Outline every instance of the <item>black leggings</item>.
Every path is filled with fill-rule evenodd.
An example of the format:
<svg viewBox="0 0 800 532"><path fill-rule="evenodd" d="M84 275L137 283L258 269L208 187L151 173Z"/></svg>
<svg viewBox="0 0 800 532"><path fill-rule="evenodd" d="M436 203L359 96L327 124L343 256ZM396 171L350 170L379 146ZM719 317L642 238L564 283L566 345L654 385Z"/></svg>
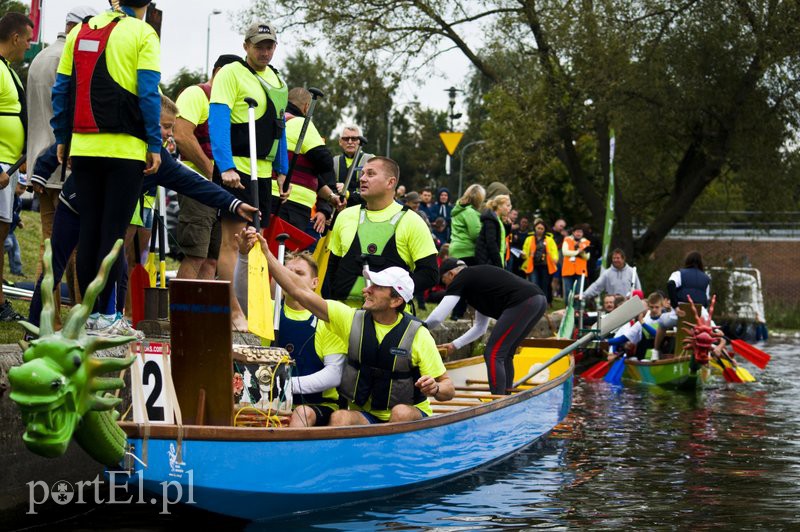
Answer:
<svg viewBox="0 0 800 532"><path fill-rule="evenodd" d="M140 196L146 162L133 160L98 157L74 156L72 160L72 177L75 181L80 222L80 229L76 267L80 292L85 295L88 286L98 273L102 260L111 250L117 239L123 239ZM111 269L109 280L97 302L109 302L120 274L121 261L116 261ZM101 309L97 303L94 310L103 312L112 313L114 309Z"/></svg>
<svg viewBox="0 0 800 532"><path fill-rule="evenodd" d="M516 349L540 319L547 308L547 301L544 295L536 295L515 306L505 309L497 321L488 340L484 356L487 367L489 386L492 394L508 394L508 389L513 387L514 376L513 359Z"/></svg>

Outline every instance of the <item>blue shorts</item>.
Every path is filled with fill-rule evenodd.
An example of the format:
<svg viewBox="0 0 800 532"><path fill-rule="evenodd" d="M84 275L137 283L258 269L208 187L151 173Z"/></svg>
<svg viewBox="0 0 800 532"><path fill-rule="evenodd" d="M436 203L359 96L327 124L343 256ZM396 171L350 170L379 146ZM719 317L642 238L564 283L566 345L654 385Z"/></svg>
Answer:
<svg viewBox="0 0 800 532"><path fill-rule="evenodd" d="M388 421L381 420L372 414L368 412L364 411L358 411L370 424L378 424L387 423ZM423 419L430 416L428 414L417 407L415 407L421 414Z"/></svg>

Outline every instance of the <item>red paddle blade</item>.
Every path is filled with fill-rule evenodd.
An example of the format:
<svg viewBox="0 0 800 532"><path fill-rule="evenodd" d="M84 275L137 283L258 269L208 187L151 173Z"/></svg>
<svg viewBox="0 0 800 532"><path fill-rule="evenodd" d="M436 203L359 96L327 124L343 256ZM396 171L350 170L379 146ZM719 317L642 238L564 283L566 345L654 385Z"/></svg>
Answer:
<svg viewBox="0 0 800 532"><path fill-rule="evenodd" d="M149 276L146 270L141 264L137 263L131 273L130 282L132 312L132 325L134 329L140 320L144 319L144 289L150 287Z"/></svg>
<svg viewBox="0 0 800 532"><path fill-rule="evenodd" d="M277 236L283 233L289 234L289 238L286 241L286 251L301 251L312 245L316 241L313 237L282 219L278 218L273 215L270 218L269 226L265 229L265 237L273 254L277 257L278 251L278 247Z"/></svg>
<svg viewBox="0 0 800 532"><path fill-rule="evenodd" d="M606 374L610 367L610 363L607 361L602 361L597 363L590 368L584 372L580 374L581 378L588 380L602 379Z"/></svg>
<svg viewBox="0 0 800 532"><path fill-rule="evenodd" d="M738 375L732 367L726 366L723 370L723 375L726 381L734 383L742 383L743 381Z"/></svg>
<svg viewBox="0 0 800 532"><path fill-rule="evenodd" d="M758 367L763 370L771 359L770 355L763 351L741 340L736 339L731 341L732 346L735 352Z"/></svg>

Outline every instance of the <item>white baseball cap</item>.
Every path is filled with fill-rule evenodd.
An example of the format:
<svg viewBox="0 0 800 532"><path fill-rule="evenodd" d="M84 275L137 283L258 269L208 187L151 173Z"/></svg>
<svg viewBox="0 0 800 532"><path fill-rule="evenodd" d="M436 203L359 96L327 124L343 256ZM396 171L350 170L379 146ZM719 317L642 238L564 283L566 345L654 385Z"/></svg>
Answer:
<svg viewBox="0 0 800 532"><path fill-rule="evenodd" d="M414 289L414 283L409 274L405 269L398 267L390 267L382 271L374 272L367 269L364 270L364 275L367 280L378 286L393 288L407 303L413 299Z"/></svg>
<svg viewBox="0 0 800 532"><path fill-rule="evenodd" d="M66 23L80 23L87 17L92 17L97 15L98 13L97 9L89 6L75 6L67 13L66 18Z"/></svg>

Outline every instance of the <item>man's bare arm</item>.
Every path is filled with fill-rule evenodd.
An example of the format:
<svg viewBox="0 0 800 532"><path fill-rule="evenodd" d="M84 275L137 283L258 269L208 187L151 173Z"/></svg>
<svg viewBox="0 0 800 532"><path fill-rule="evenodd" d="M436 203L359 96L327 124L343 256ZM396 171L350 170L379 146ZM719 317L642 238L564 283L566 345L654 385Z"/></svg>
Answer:
<svg viewBox="0 0 800 532"><path fill-rule="evenodd" d="M183 118L177 117L174 128L174 137L182 159L193 163L207 179L211 180L213 169L213 162L206 156L201 147L194 134L196 126L192 123Z"/></svg>

